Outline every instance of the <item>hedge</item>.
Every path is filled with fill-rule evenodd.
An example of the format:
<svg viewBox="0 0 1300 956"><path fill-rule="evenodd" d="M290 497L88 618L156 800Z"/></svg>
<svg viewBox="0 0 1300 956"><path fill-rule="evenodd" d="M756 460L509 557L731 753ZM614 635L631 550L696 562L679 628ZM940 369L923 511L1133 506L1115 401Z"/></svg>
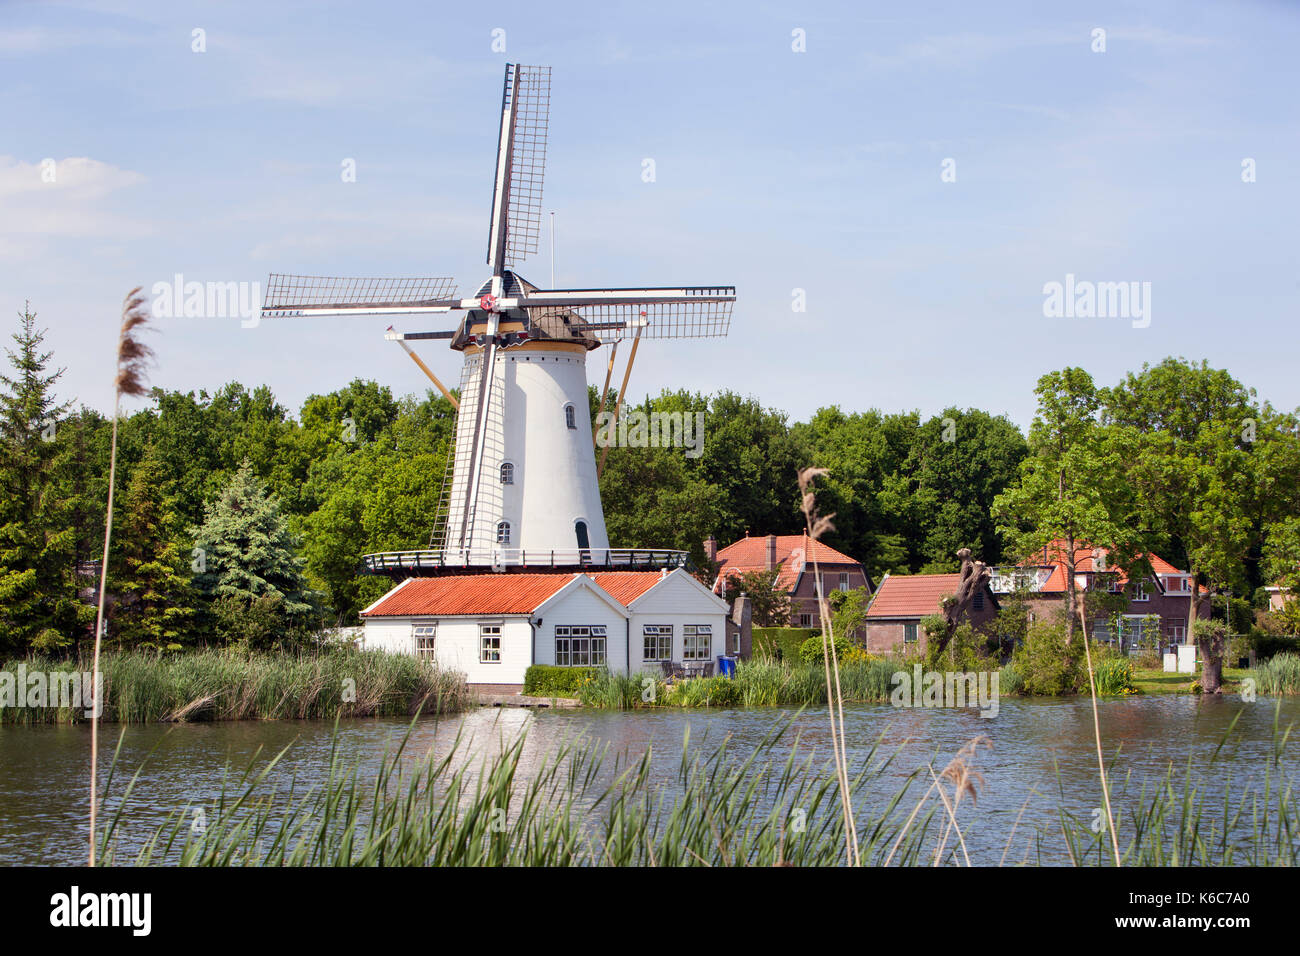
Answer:
<svg viewBox="0 0 1300 956"><path fill-rule="evenodd" d="M532 665L526 670L523 694L527 696L575 698L579 696L578 690L583 684L595 678L598 673L598 668L565 667L545 665Z"/></svg>
<svg viewBox="0 0 1300 956"><path fill-rule="evenodd" d="M800 661L800 647L809 637L820 636L820 630L809 628L777 627L762 628L754 627L752 633L753 657L766 656L796 663Z"/></svg>

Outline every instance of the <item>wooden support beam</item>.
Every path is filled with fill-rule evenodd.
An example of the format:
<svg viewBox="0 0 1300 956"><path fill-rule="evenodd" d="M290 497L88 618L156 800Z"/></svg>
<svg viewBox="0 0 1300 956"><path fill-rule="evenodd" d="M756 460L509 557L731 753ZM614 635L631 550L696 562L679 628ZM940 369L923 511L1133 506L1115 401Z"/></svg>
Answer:
<svg viewBox="0 0 1300 956"><path fill-rule="evenodd" d="M601 397L597 418L596 426L593 432L593 445L599 430L599 419L604 412L609 391L609 387L616 358L619 341L617 339L612 345L607 367L607 371Z"/></svg>
<svg viewBox="0 0 1300 956"><path fill-rule="evenodd" d="M611 434L616 427L621 406L626 401L627 389L631 371L637 352L643 326L639 326L637 330L619 392L618 400L614 407L614 416L611 426ZM601 457L599 462L597 475L598 481L602 474L608 452L608 444L602 450Z"/></svg>
<svg viewBox="0 0 1300 956"><path fill-rule="evenodd" d="M398 343L451 404L455 410L459 412L459 402L432 371L404 341L397 339Z"/></svg>

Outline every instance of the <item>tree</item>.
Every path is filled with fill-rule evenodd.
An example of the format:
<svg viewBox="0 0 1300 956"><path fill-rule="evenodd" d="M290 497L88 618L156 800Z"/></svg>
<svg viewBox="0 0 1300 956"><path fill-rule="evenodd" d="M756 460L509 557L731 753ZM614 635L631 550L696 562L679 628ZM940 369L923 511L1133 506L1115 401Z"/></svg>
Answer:
<svg viewBox="0 0 1300 956"><path fill-rule="evenodd" d="M1028 443L1030 454L1020 465L1020 483L997 497L993 508L1017 555L1025 558L1056 542L1054 557L1064 563L1067 588L1066 614L1067 618L1066 643L1070 644L1078 626L1077 564L1080 550L1102 547L1122 555L1133 553L1133 534L1126 510L1128 495L1123 483L1122 450L1099 425L1100 395L1088 373L1076 367L1042 375L1036 388L1039 409L1032 423Z"/></svg>
<svg viewBox="0 0 1300 956"><path fill-rule="evenodd" d="M1121 384L1105 392L1105 418L1131 436L1125 471L1126 482L1137 491L1147 522L1175 540L1184 555L1191 582L1188 611L1189 635L1193 631L1204 596L1200 584L1203 579L1210 589L1245 585L1244 563L1253 540L1249 501L1256 471L1250 448L1251 426L1259 420L1252 393L1223 370L1170 358L1137 374L1130 373ZM1207 671L1222 663L1205 658ZM1205 646L1212 651L1220 644L1208 642Z"/></svg>
<svg viewBox="0 0 1300 956"><path fill-rule="evenodd" d="M160 649L183 642L187 627L194 614L194 598L188 549L182 551L177 539L181 530L179 518L173 509L174 499L164 494L164 469L156 452L151 448L133 473L118 513L114 546L110 560L109 589L116 599L110 616L111 632L119 647L149 646Z"/></svg>
<svg viewBox="0 0 1300 956"><path fill-rule="evenodd" d="M64 370L50 371L51 353L40 351L44 337L28 304L20 314L20 329L12 336L17 348L6 352L15 374L0 377L0 520L0 645L13 650L48 650L68 646L93 618L93 610L77 599L76 534L70 518L71 503L61 478L70 464L69 443L57 434L70 405L56 401L54 387Z"/></svg>
<svg viewBox="0 0 1300 956"><path fill-rule="evenodd" d="M218 497L206 508L204 524L194 531L199 571L195 581L203 593L216 601L224 601L223 609L252 610L257 600L268 597L277 604L277 616L291 637L312 625L316 612L313 597L306 589L303 577L303 560L296 555L298 543L288 527L277 502L254 475L251 462L245 460ZM236 637L227 627L222 629L224 637ZM234 611L226 615L227 621L237 616Z"/></svg>
<svg viewBox="0 0 1300 956"><path fill-rule="evenodd" d="M744 593L751 601L753 625L760 627L786 627L790 625L792 608L789 592L777 584L780 569L759 570L727 575L726 580L726 594L733 605L736 598Z"/></svg>

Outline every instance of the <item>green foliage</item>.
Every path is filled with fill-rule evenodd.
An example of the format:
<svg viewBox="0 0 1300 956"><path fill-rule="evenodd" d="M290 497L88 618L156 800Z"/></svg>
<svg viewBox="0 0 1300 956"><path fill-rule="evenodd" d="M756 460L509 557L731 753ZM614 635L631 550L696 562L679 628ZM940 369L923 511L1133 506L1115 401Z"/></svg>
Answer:
<svg viewBox="0 0 1300 956"><path fill-rule="evenodd" d="M968 622L961 622L954 631L952 637L940 653L938 641L933 639L927 641L925 658L927 668L954 671L974 671L997 670L999 662L996 642L991 643L988 636L976 630Z"/></svg>
<svg viewBox="0 0 1300 956"><path fill-rule="evenodd" d="M251 462L244 462L215 502L207 506L204 524L193 532L203 569L196 575L196 584L212 601L218 636L228 642L240 642L255 647L265 646L281 628L299 630L315 625L316 610L306 589L296 543L278 504L252 472Z"/></svg>
<svg viewBox="0 0 1300 956"><path fill-rule="evenodd" d="M179 721L309 719L454 713L471 706L463 674L437 669L412 656L341 648L319 653L246 653L225 649L160 654L135 651L104 654L100 661L104 680L104 720L128 723ZM0 722L65 723L86 721L84 709L2 708ZM86 663L33 658L26 661L28 671L64 672L89 669ZM13 672L18 662L10 660L1 670Z"/></svg>
<svg viewBox="0 0 1300 956"><path fill-rule="evenodd" d="M1056 696L1075 693L1086 687L1087 675L1082 660L1084 652L1081 640L1067 643L1065 627L1060 623L1035 621L1030 627L1025 641L1013 654L1012 665L1018 676L1024 693L1046 696Z"/></svg>
<svg viewBox="0 0 1300 956"><path fill-rule="evenodd" d="M818 665L823 665L826 653L825 644L825 639L821 634L807 638L800 646L798 658L803 664ZM858 645L848 638L837 633L834 637L834 651L835 659L840 663L850 662L865 654Z"/></svg>
<svg viewBox="0 0 1300 956"><path fill-rule="evenodd" d="M1289 695L1300 694L1300 653L1284 652L1277 654L1250 671L1248 675L1255 680L1257 689L1260 693L1275 695L1285 694Z"/></svg>
<svg viewBox="0 0 1300 956"><path fill-rule="evenodd" d="M1110 656L1097 663L1094 676L1097 694L1101 696L1122 696L1133 693L1133 667L1131 662L1123 656Z"/></svg>
<svg viewBox="0 0 1300 956"><path fill-rule="evenodd" d="M752 609L752 622L755 627L778 629L788 625L791 618L792 608L789 592L776 584L781 569L759 570L729 575L727 582L727 594L732 603L742 592L750 598Z"/></svg>
<svg viewBox="0 0 1300 956"><path fill-rule="evenodd" d="M820 635L820 631L810 628L774 627L756 627L752 629L753 657L770 657L780 661L799 661L801 647L809 638Z"/></svg>
<svg viewBox="0 0 1300 956"><path fill-rule="evenodd" d="M600 668L563 667L546 665L532 665L526 670L525 675L523 694L527 696L569 698L578 698L580 690L587 684L594 681L605 674Z"/></svg>

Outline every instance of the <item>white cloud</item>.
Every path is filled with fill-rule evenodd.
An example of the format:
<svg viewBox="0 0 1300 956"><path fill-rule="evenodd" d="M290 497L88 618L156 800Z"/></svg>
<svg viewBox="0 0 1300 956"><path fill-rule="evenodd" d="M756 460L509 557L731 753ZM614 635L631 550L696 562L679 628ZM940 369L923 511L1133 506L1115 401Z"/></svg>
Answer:
<svg viewBox="0 0 1300 956"><path fill-rule="evenodd" d="M70 157L60 160L25 162L10 156L0 156L0 205L5 213L0 218L0 233L40 238L53 236L86 237L112 236L118 239L149 234L152 230L146 223L134 217L114 212L106 201L116 192L146 182L146 177L139 173L86 157Z"/></svg>

